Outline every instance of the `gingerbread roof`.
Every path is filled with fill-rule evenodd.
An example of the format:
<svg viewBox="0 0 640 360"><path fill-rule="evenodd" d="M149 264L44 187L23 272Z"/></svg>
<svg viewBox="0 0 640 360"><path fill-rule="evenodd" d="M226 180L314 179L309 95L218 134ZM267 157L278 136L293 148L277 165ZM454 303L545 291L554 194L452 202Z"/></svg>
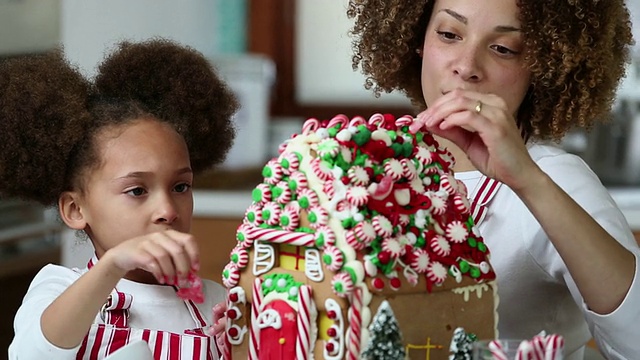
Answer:
<svg viewBox="0 0 640 360"><path fill-rule="evenodd" d="M384 286L381 277L387 278L392 289L399 289L405 281L414 287L423 277L429 292L450 277L459 283L464 276L479 281L494 279L495 275L488 261L489 252L474 224L465 186L453 176L454 159L449 151L440 146L431 134L426 132L410 133L408 128L414 118L407 116L396 119L390 115L375 114L369 120L359 117L351 119L341 114L328 121L306 120L301 133L295 135L280 146L280 156L269 161L263 169L264 181L251 192L253 200L237 233L237 246L233 249L230 262L223 272L223 283L230 288L237 285L241 270L249 264L248 250L255 248L257 242L287 244L319 249L320 257L331 277L333 291L340 296L347 296L359 282L367 281L370 287L379 290ZM319 265L309 263L307 273L310 278L321 276Z"/></svg>

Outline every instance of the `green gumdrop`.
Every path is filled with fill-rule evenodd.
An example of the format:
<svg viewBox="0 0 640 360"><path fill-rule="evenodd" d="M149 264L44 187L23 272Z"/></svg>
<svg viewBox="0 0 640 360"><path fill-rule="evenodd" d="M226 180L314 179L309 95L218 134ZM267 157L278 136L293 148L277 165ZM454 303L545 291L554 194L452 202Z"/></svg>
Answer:
<svg viewBox="0 0 640 360"><path fill-rule="evenodd" d="M262 199L262 191L258 188L254 188L252 192L252 200L255 202L260 202Z"/></svg>
<svg viewBox="0 0 640 360"><path fill-rule="evenodd" d="M359 146L363 146L365 144L369 141L371 137L371 132L364 126L362 125L358 127L359 131L355 134L352 136L352 140Z"/></svg>
<svg viewBox="0 0 640 360"><path fill-rule="evenodd" d="M470 270L470 275L472 278L476 278L480 277L481 273L480 269L476 267L472 267Z"/></svg>
<svg viewBox="0 0 640 360"><path fill-rule="evenodd" d="M477 245L477 240L474 238L473 237L469 237L468 240L468 244L473 248L475 248Z"/></svg>
<svg viewBox="0 0 640 360"><path fill-rule="evenodd" d="M338 125L337 125L334 127L330 128L327 130L330 137L335 138L338 132Z"/></svg>
<svg viewBox="0 0 640 360"><path fill-rule="evenodd" d="M417 142L419 143L423 141L424 137L424 133L420 132L419 132L415 134Z"/></svg>
<svg viewBox="0 0 640 360"><path fill-rule="evenodd" d="M409 157L412 155L413 149L413 144L409 142L406 142L402 144L402 155L405 157Z"/></svg>
<svg viewBox="0 0 640 360"><path fill-rule="evenodd" d="M392 141L395 141L397 137L397 135L396 131L392 131L390 130L388 131L387 132L387 133Z"/></svg>
<svg viewBox="0 0 640 360"><path fill-rule="evenodd" d="M402 144L396 143L392 143L390 147L392 148L395 154L395 156L399 156L402 152L403 148Z"/></svg>
<svg viewBox="0 0 640 360"><path fill-rule="evenodd" d="M481 242L480 241L477 245L477 249L482 252L486 252L487 250L487 248L485 244Z"/></svg>
<svg viewBox="0 0 640 360"><path fill-rule="evenodd" d="M460 260L459 266L460 270L462 273L466 273L470 270L470 266L467 261L463 260L461 262Z"/></svg>

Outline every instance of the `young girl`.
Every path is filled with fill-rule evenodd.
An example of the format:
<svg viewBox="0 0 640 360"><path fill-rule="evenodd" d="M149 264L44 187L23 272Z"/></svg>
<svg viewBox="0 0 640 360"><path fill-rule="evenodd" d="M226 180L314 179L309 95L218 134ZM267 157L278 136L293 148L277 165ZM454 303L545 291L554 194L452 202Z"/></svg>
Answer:
<svg viewBox="0 0 640 360"><path fill-rule="evenodd" d="M139 339L146 340L155 358L210 359L219 357L215 345L203 330L211 324L211 307L223 298L224 290L219 284L205 280L202 285L204 300L200 305L177 296L178 288L196 285L199 255L196 241L189 233L193 207L191 187L193 175L223 160L235 136L231 118L238 106L236 99L200 53L165 40L159 39L141 43L122 43L101 65L94 81L87 80L66 61L61 51L38 56L7 61L0 66L0 193L58 207L61 219L71 228L85 233L95 248L95 256L83 270L47 265L35 277L15 318L15 337L9 348L9 359L101 359L129 342Z"/></svg>
<svg viewBox="0 0 640 360"><path fill-rule="evenodd" d="M572 127L589 128L595 121L606 118L627 59L628 46L632 43L629 15L622 0L482 0L381 1L351 0L348 14L355 18L353 64L368 76L367 86L376 92L397 90L404 91L421 112L411 130L424 129L433 132L455 155L457 177L464 181L474 201L484 205L486 213L478 227L492 252L492 261L498 277L499 307L499 337L504 338L530 338L542 330L565 336L565 359L583 359L584 344L593 336L603 354L612 359L638 359L640 348L636 329L640 319L639 249L623 216L598 179L582 160L544 142L559 139Z"/></svg>

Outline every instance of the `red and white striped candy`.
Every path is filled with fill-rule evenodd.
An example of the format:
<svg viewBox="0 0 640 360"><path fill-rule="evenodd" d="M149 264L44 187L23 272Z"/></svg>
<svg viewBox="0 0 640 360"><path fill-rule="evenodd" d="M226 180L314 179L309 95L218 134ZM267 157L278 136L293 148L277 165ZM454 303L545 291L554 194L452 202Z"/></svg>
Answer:
<svg viewBox="0 0 640 360"><path fill-rule="evenodd" d="M449 175L446 173L441 175L440 182L440 187L450 195L454 195L455 194L457 189L456 190L457 183L455 179L450 179Z"/></svg>
<svg viewBox="0 0 640 360"><path fill-rule="evenodd" d="M387 252L390 253L393 258L399 257L405 253L406 249L396 238L385 238L382 242L382 249Z"/></svg>
<svg viewBox="0 0 640 360"><path fill-rule="evenodd" d="M282 212L280 216L280 226L285 230L290 231L295 230L299 226L300 222L300 217L299 210L294 206L287 206Z"/></svg>
<svg viewBox="0 0 640 360"><path fill-rule="evenodd" d="M256 204L251 204L247 209L245 213L245 221L249 224L254 226L258 226L259 225L263 222L262 215L261 216L262 211L260 207Z"/></svg>
<svg viewBox="0 0 640 360"><path fill-rule="evenodd" d="M545 356L544 360L562 360L563 358L564 338L560 335L554 334L546 336Z"/></svg>
<svg viewBox="0 0 640 360"><path fill-rule="evenodd" d="M281 204L286 204L290 202L292 198L292 194L291 190L286 182L282 181L279 181L276 186L280 191L278 195L274 198L274 200Z"/></svg>
<svg viewBox="0 0 640 360"><path fill-rule="evenodd" d="M336 238L335 234L331 228L325 225L321 225L316 228L315 236L316 242L315 246L321 249L326 246L330 246L335 245ZM322 238L322 244L319 243Z"/></svg>
<svg viewBox="0 0 640 360"><path fill-rule="evenodd" d="M272 185L276 184L283 178L284 172L281 164L276 160L272 159L265 165L265 169L263 171L264 181Z"/></svg>
<svg viewBox="0 0 640 360"><path fill-rule="evenodd" d="M258 360L258 353L260 338L260 330L258 327L258 316L260 312L262 301L263 300L261 287L262 283L262 279L256 278L253 283L252 292L251 315L250 338L248 360Z"/></svg>
<svg viewBox="0 0 640 360"><path fill-rule="evenodd" d="M447 208L447 203L445 199L438 195L434 192L427 192L427 197L428 195L431 201L431 207L430 209L433 215L441 215L445 213Z"/></svg>
<svg viewBox="0 0 640 360"><path fill-rule="evenodd" d="M353 186L347 190L346 197L349 203L359 208L367 204L369 200L369 194L366 188L362 186Z"/></svg>
<svg viewBox="0 0 640 360"><path fill-rule="evenodd" d="M425 273L427 272L430 260L428 253L423 249L419 248L415 248L412 253L412 260L410 265L412 269L419 273Z"/></svg>
<svg viewBox="0 0 640 360"><path fill-rule="evenodd" d="M352 229L345 231L345 239L348 245L352 247L354 249L358 251L364 249L366 244L359 240L355 233Z"/></svg>
<svg viewBox="0 0 640 360"><path fill-rule="evenodd" d="M344 263L344 256L341 250L334 246L329 245L324 247L324 257L327 257L327 260L324 262L328 270L335 272L339 271L342 267Z"/></svg>
<svg viewBox="0 0 640 360"><path fill-rule="evenodd" d="M299 158L295 153L289 152L282 154L279 158L279 162L283 171L284 175L290 175L294 171L296 171L299 167Z"/></svg>
<svg viewBox="0 0 640 360"><path fill-rule="evenodd" d="M468 230L465 224L458 220L455 220L446 225L445 234L448 240L454 243L462 243L466 241L469 235Z"/></svg>
<svg viewBox="0 0 640 360"><path fill-rule="evenodd" d="M349 337L347 347L347 360L356 360L360 359L360 347L362 327L362 317L361 313L363 308L362 289L357 287L350 298L351 307L350 308L348 322L349 320L349 332L348 330Z"/></svg>
<svg viewBox="0 0 640 360"><path fill-rule="evenodd" d="M314 174L322 181L327 181L332 179L332 174L331 169L326 162L325 162L320 158L316 158L311 161L311 167Z"/></svg>
<svg viewBox="0 0 640 360"><path fill-rule="evenodd" d="M296 341L296 360L304 360L309 359L310 355L311 329L311 293L312 291L310 286L306 285L302 285L299 287L298 300L297 332Z"/></svg>
<svg viewBox="0 0 640 360"><path fill-rule="evenodd" d="M262 216L265 222L269 225L274 226L279 224L279 220L281 211L281 208L279 204L275 202L268 202L264 204L262 212Z"/></svg>
<svg viewBox="0 0 640 360"><path fill-rule="evenodd" d="M445 257L449 256L450 252L451 252L451 248L449 243L444 236L440 235L436 235L429 240L429 245L434 252L437 256Z"/></svg>
<svg viewBox="0 0 640 360"><path fill-rule="evenodd" d="M366 124L366 120L363 117L359 116L355 116L355 117L351 119L349 123L349 127L357 127L357 126Z"/></svg>
<svg viewBox="0 0 640 360"><path fill-rule="evenodd" d="M420 163L424 166L431 164L433 160L431 153L427 148L423 146L419 146L415 155L415 158L420 161Z"/></svg>
<svg viewBox="0 0 640 360"><path fill-rule="evenodd" d="M361 166L356 165L348 169L347 174L349 178L351 183L356 186L367 186L370 181L370 177L366 170Z"/></svg>
<svg viewBox="0 0 640 360"><path fill-rule="evenodd" d="M243 269L247 266L249 259L248 251L244 248L236 246L232 250L231 254L230 255L231 261L235 263L239 269Z"/></svg>
<svg viewBox="0 0 640 360"><path fill-rule="evenodd" d="M468 200L465 196L460 193L456 193L453 197L453 201L455 210L460 214L464 214L469 212L470 205Z"/></svg>
<svg viewBox="0 0 640 360"><path fill-rule="evenodd" d="M333 181L326 181L323 185L323 191L329 198L333 198L335 194L335 189Z"/></svg>
<svg viewBox="0 0 640 360"><path fill-rule="evenodd" d="M307 178L305 174L299 171L296 171L291 173L289 180L294 182L296 191L300 191L308 187L308 182Z"/></svg>
<svg viewBox="0 0 640 360"><path fill-rule="evenodd" d="M384 238L391 236L393 232L393 226L389 219L383 215L377 215L372 218L372 223L377 234Z"/></svg>
<svg viewBox="0 0 640 360"><path fill-rule="evenodd" d="M399 180L403 177L404 169L402 163L398 160L394 158L386 159L383 167L386 175L390 177L395 181Z"/></svg>
<svg viewBox="0 0 640 360"><path fill-rule="evenodd" d="M328 223L329 214L325 208L316 205L309 208L309 212L307 217L310 223L310 226L315 229L322 225L327 225Z"/></svg>
<svg viewBox="0 0 640 360"><path fill-rule="evenodd" d="M365 221L360 222L356 225L354 229L356 236L360 239L367 245L371 244L371 243L376 237L376 232L374 226L370 222L365 220Z"/></svg>
<svg viewBox="0 0 640 360"><path fill-rule="evenodd" d="M240 277L240 273L237 264L229 262L225 267L222 272L223 278L223 283L227 288L231 288L237 285Z"/></svg>
<svg viewBox="0 0 640 360"><path fill-rule="evenodd" d="M304 123L302 129L302 134L307 135L311 132L313 132L317 130L320 126L321 125L320 121L314 118L308 118Z"/></svg>
<svg viewBox="0 0 640 360"><path fill-rule="evenodd" d="M253 245L254 239L250 236L249 229L251 229L251 226L245 223L244 223L238 227L236 233L236 238L240 245L245 248L249 248Z"/></svg>
<svg viewBox="0 0 640 360"><path fill-rule="evenodd" d="M338 125L340 126L339 129L343 129L344 128L348 125L349 119L346 115L342 114L338 114L331 119L328 124L328 128L332 128Z"/></svg>
<svg viewBox="0 0 640 360"><path fill-rule="evenodd" d="M427 271L427 278L431 281L436 284L440 284L445 281L448 273L447 268L439 262L433 261L429 263Z"/></svg>
<svg viewBox="0 0 640 360"><path fill-rule="evenodd" d="M492 355L494 360L509 360L504 350L502 343L498 340L493 340L489 342L488 347Z"/></svg>
<svg viewBox="0 0 640 360"><path fill-rule="evenodd" d="M414 163L411 159L406 158L401 160L402 165L403 169L403 176L409 180L414 180L417 176L417 170Z"/></svg>
<svg viewBox="0 0 640 360"><path fill-rule="evenodd" d="M260 198L258 202L259 203L265 203L271 200L272 193L269 185L264 183L263 183L256 185L256 190L260 190Z"/></svg>
<svg viewBox="0 0 640 360"><path fill-rule="evenodd" d="M303 188L297 192L297 195L298 203L301 203L303 199L304 200L309 204L309 208L313 207L318 205L319 201L318 194L317 196L316 192L309 188Z"/></svg>
<svg viewBox="0 0 640 360"><path fill-rule="evenodd" d="M414 122L413 117L412 117L408 115L404 115L396 119L395 123L397 127L409 126L410 125Z"/></svg>
<svg viewBox="0 0 640 360"><path fill-rule="evenodd" d="M345 271L342 271L333 276L331 283L333 292L337 295L341 297L345 297L352 293L355 287L352 279L349 273Z"/></svg>
<svg viewBox="0 0 640 360"><path fill-rule="evenodd" d="M368 121L368 124L376 127L380 127L384 122L384 117L382 114L378 113L376 113L371 116Z"/></svg>
<svg viewBox="0 0 640 360"><path fill-rule="evenodd" d="M314 245L315 241L315 235L308 233L286 231L286 230L258 228L251 228L249 231L252 237L258 240L273 243L289 244L299 246L305 246L309 247Z"/></svg>

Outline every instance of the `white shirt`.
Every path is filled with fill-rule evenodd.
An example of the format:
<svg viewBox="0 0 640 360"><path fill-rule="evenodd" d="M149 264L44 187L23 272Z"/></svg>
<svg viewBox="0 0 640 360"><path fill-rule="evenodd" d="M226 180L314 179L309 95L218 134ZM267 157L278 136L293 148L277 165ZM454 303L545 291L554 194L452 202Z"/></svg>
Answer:
<svg viewBox="0 0 640 360"><path fill-rule="evenodd" d="M593 336L604 354L611 359L637 359L640 353L640 340L637 336L637 328L640 323L640 287L638 280L638 261L640 251L624 217L598 178L580 158L553 146L535 144L529 146L529 152L536 163L566 192L594 218L609 234L636 256L636 271L632 286L622 304L612 313L605 315L596 314L587 308L563 261L537 221L517 196L506 185L502 185L489 205L488 214L479 229L491 253L491 261L497 275L499 300L498 317L499 338L530 339L541 331L563 335L565 339L565 360L583 359L584 344ZM482 175L477 171L456 173L457 178L463 181L471 194Z"/></svg>
<svg viewBox="0 0 640 360"><path fill-rule="evenodd" d="M32 282L15 317L14 324L15 336L9 348L9 359L74 359L80 346L70 349L62 349L52 344L43 336L40 324L40 319L45 309L83 273L88 269L77 271L56 265L46 265L36 276ZM133 295L133 301L130 312L129 327L134 328L160 330L177 333L183 333L187 329L192 329L197 327L183 300L178 297L174 289L170 286L144 284L122 279L116 286L119 291ZM197 306L200 312L205 318L207 325L212 325L212 306L223 301L225 296L225 290L221 285L209 280L203 280L203 291L205 295L205 301ZM98 314L93 323L104 323Z"/></svg>

